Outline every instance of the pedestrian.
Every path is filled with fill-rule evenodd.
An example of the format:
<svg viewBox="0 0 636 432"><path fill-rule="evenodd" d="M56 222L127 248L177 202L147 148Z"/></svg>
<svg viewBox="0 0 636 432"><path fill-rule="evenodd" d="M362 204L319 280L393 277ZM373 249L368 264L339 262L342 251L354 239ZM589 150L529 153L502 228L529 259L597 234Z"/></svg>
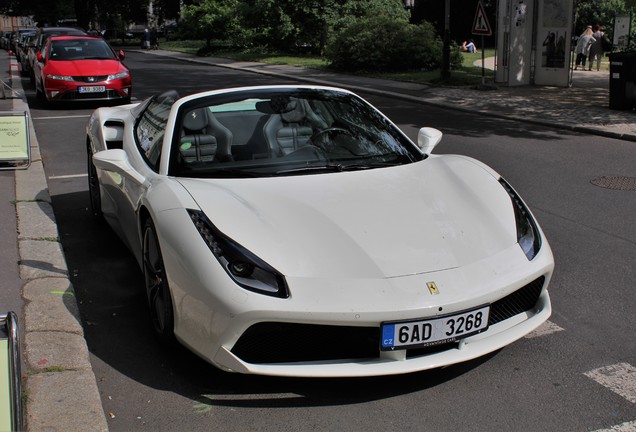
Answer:
<svg viewBox="0 0 636 432"><path fill-rule="evenodd" d="M589 67L588 71L592 71L594 62L596 61L596 71L599 71L602 58L604 53L603 46L603 40L605 37L605 35L601 28L599 24L595 24L593 36L595 40L592 44L590 48Z"/></svg>
<svg viewBox="0 0 636 432"><path fill-rule="evenodd" d="M577 42L576 51L576 63L574 71L578 69L580 64L585 71L586 61L589 55L591 45L597 40L593 36L592 26L590 24L579 38Z"/></svg>
<svg viewBox="0 0 636 432"><path fill-rule="evenodd" d="M475 44L473 39L468 39L470 40L462 42L461 50L465 52L473 53L477 53L478 52Z"/></svg>
<svg viewBox="0 0 636 432"><path fill-rule="evenodd" d="M142 37L142 41L141 45L142 49L150 49L151 47L151 40L152 36L149 30L150 29L145 28Z"/></svg>

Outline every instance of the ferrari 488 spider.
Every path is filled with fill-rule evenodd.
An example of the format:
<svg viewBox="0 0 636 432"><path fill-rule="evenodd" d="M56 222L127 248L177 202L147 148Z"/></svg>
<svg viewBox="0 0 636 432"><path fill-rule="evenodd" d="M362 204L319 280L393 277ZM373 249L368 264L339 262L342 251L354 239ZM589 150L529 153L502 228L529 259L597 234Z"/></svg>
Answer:
<svg viewBox="0 0 636 432"><path fill-rule="evenodd" d="M443 134L434 128L421 128L415 144L396 125L362 98L343 89L311 86L269 86L218 90L181 97L172 91L133 105L98 108L86 127L90 198L94 215L103 217L131 250L144 274L146 292L156 332L166 341L177 340L210 363L226 371L285 376L325 377L386 375L418 371L466 361L500 349L534 330L551 316L551 304L547 289L554 267L552 251L527 205L507 182L492 169L467 156L431 154Z"/></svg>

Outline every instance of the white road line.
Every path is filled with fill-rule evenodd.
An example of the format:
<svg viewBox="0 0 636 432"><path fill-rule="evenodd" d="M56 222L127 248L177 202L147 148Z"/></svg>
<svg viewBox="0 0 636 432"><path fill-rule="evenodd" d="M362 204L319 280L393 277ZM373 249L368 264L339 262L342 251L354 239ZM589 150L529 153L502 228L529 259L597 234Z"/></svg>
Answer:
<svg viewBox="0 0 636 432"><path fill-rule="evenodd" d="M602 429L594 431L595 432L635 432L636 430L636 421L631 421L633 422L626 422L619 425L613 426L607 429Z"/></svg>
<svg viewBox="0 0 636 432"><path fill-rule="evenodd" d="M41 117L33 117L32 120L56 120L60 119L79 118L89 118L90 114L86 115L75 115L61 116Z"/></svg>
<svg viewBox="0 0 636 432"><path fill-rule="evenodd" d="M556 332L563 331L564 329L550 321L547 321L538 328L524 337L528 338L532 338L546 336Z"/></svg>
<svg viewBox="0 0 636 432"><path fill-rule="evenodd" d="M74 175L70 175L54 176L50 176L49 179L52 180L64 179L75 178L79 178L86 177L89 175L87 174L78 174Z"/></svg>
<svg viewBox="0 0 636 432"><path fill-rule="evenodd" d="M596 369L585 373L585 375L623 397L636 405L636 368L628 363L620 363Z"/></svg>

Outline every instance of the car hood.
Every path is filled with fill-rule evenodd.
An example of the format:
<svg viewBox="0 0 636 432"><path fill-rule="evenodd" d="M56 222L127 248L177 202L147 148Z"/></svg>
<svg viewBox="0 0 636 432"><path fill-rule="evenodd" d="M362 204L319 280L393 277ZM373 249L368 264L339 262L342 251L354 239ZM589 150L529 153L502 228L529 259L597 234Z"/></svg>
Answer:
<svg viewBox="0 0 636 432"><path fill-rule="evenodd" d="M273 178L219 180L179 179L182 184L217 228L287 276L296 277L386 278L418 274L454 268L470 264L493 255L516 243L516 229L511 201L491 170L473 159L457 156L432 156L420 162L402 166L362 171Z"/></svg>
<svg viewBox="0 0 636 432"><path fill-rule="evenodd" d="M109 60L91 60L51 61L47 62L44 71L45 73L57 75L78 76L96 76L114 74L119 72L124 68L119 60L111 59Z"/></svg>

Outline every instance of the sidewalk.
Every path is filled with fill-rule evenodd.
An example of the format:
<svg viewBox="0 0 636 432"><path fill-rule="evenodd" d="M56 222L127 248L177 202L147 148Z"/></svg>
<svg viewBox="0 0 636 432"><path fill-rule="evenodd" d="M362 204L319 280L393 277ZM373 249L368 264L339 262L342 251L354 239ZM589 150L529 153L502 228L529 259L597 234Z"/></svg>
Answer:
<svg viewBox="0 0 636 432"><path fill-rule="evenodd" d="M31 124L32 163L28 169L0 172L0 199L5 203L15 203L15 218L6 218L4 229L10 233L0 239L0 248L19 256L14 260L8 257L0 263L5 279L21 285L11 292L20 297L9 302L12 308L23 307L18 313L23 341L23 388L28 396L25 410L27 431L104 431L108 429L83 332L79 313L58 234L37 139ZM636 112L609 110L609 77L607 72L576 71L573 88L539 87L501 87L491 90L434 87L418 84L342 75L324 71L302 69L290 66L240 62L219 58L199 58L185 54L157 50L140 52L198 63L264 74L280 78L281 83L297 80L312 83L345 87L354 91L402 98L409 101L577 131L636 141ZM18 97L12 97L10 91L0 102L0 111L29 111L14 61L4 52L0 52L0 79L11 84ZM4 312L5 305L0 303L0 311Z"/></svg>
<svg viewBox="0 0 636 432"><path fill-rule="evenodd" d="M3 277L0 286L12 281L16 285L0 294L0 312L12 310L17 314L21 341L22 394L26 401L23 408L26 431L107 431L108 427L90 360L79 313L60 241L39 147L29 113L28 115L30 138L31 162L29 168L0 171L0 198L3 210L6 205L13 207L13 217L4 220L0 248L16 258L0 262ZM15 60L2 50L0 54L0 79L11 87L0 97L0 111L29 112Z"/></svg>

